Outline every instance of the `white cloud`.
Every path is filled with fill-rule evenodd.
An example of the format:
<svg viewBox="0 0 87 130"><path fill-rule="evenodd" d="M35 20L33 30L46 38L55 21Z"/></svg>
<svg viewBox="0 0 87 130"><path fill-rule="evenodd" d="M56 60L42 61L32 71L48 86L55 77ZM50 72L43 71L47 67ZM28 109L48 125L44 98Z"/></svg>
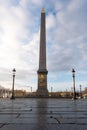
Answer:
<svg viewBox="0 0 87 130"><path fill-rule="evenodd" d="M75 11L79 9L79 8L83 2L84 1L78 0L71 0L70 4L68 6L68 10L72 12L72 11L76 12Z"/></svg>
<svg viewBox="0 0 87 130"><path fill-rule="evenodd" d="M44 0L32 0L33 3L37 5L42 6L42 4Z"/></svg>
<svg viewBox="0 0 87 130"><path fill-rule="evenodd" d="M0 79L2 79L2 85L5 81L5 84L8 84L9 87L9 83L4 76L5 73L9 71L13 68L15 67L17 71L18 80L19 78L20 80L18 81L19 83L21 79L23 82L27 82L28 76L29 75L31 74L31 78L30 78L31 80L34 72L35 74L34 70L36 71L37 64L38 58L38 46L39 40L38 42L39 34L38 32L34 34L30 32L33 31L28 28L32 26L32 23L28 20L31 19L32 14L30 17L29 12L27 15L27 10L21 7L20 4L16 6L9 6L11 7L5 6L8 4L3 2L0 6L0 15L1 19L0 24L0 60L0 67L4 69L2 69L3 72L1 72L2 74ZM8 81L8 77L6 73L7 79ZM6 67L6 72L4 72L5 71L4 67L5 69ZM36 56L36 60L35 58ZM8 74L9 76L9 73ZM25 80L27 81L24 81Z"/></svg>
<svg viewBox="0 0 87 130"><path fill-rule="evenodd" d="M81 48L81 46L85 45L84 40L87 36L85 36L86 32L87 32L86 28L87 24L86 25L87 20L85 11L84 2L86 1L79 1L77 0L76 2L74 1L69 2L66 7L67 8L62 8L62 9L56 12L55 19L53 18L51 19L55 20L56 26L54 26L53 30L50 30L52 26L50 28L47 34L48 34L48 38L49 40L51 35L52 36L50 41L52 44L51 56L52 55L49 61L51 65L50 67L53 67L55 70L56 72L56 69L61 70L68 70L73 66L77 67L79 68L83 63L84 65L83 60L86 54L86 50L83 55L83 51L85 50L85 47ZM50 24L50 17L48 16L49 21L48 24L49 26ZM54 57L58 57L58 60L55 60ZM55 63L56 65L56 66L54 65ZM75 8L78 7L80 8ZM84 37L83 39L81 38ZM62 3L63 5L63 2ZM52 68L51 69L52 71ZM65 69L66 68L68 69Z"/></svg>
<svg viewBox="0 0 87 130"><path fill-rule="evenodd" d="M56 23L55 16L53 14L49 14L47 18L46 19L46 28L49 29L55 28Z"/></svg>

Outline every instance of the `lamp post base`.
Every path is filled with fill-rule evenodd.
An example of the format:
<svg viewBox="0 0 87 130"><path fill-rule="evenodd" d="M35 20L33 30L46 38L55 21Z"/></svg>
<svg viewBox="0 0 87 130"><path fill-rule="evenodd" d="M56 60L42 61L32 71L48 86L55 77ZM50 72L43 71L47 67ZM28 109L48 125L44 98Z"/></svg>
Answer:
<svg viewBox="0 0 87 130"><path fill-rule="evenodd" d="M9 99L15 99L15 97L13 96Z"/></svg>

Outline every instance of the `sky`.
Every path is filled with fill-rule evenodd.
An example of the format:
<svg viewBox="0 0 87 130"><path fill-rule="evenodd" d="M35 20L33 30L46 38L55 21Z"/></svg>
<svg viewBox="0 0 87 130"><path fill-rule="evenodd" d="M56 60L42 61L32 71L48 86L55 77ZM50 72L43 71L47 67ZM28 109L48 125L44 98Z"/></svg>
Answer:
<svg viewBox="0 0 87 130"><path fill-rule="evenodd" d="M46 13L46 43L47 55L48 85L48 90L51 91L51 87L53 88L52 91L69 91L73 88L72 77L72 68L76 69L75 70L76 91L79 91L79 86L81 85L83 91L87 84L87 0L0 0L0 85L10 89L12 88L12 71L14 67L16 70L15 85L15 89L24 89L28 91L32 90L35 91L37 90L37 72L39 65L39 56L40 34L40 25L41 11L44 6Z"/></svg>

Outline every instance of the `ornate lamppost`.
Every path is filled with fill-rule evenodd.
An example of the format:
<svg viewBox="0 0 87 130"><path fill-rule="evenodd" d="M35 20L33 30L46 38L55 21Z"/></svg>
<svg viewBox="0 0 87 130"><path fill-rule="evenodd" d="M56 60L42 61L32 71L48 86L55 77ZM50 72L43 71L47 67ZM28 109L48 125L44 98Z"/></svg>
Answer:
<svg viewBox="0 0 87 130"><path fill-rule="evenodd" d="M75 71L73 67L72 71L73 83L73 98L75 101L76 97L75 86Z"/></svg>
<svg viewBox="0 0 87 130"><path fill-rule="evenodd" d="M13 71L13 77L12 90L12 94L11 99L15 99L14 92L14 85L15 77L16 69L15 68L11 71Z"/></svg>
<svg viewBox="0 0 87 130"><path fill-rule="evenodd" d="M80 84L80 98L82 98L82 94L81 89L82 86Z"/></svg>
<svg viewBox="0 0 87 130"><path fill-rule="evenodd" d="M32 92L32 86L31 88L31 94Z"/></svg>
<svg viewBox="0 0 87 130"><path fill-rule="evenodd" d="M52 98L52 93L53 87L51 87L51 96Z"/></svg>

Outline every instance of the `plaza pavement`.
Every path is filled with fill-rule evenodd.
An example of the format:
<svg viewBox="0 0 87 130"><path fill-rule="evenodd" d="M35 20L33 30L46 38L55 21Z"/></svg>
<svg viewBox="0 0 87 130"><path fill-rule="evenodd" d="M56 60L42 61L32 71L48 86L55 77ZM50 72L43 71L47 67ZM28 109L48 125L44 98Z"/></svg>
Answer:
<svg viewBox="0 0 87 130"><path fill-rule="evenodd" d="M11 100L9 99L0 99L0 130L87 130L87 99L81 99L74 101L73 101L70 99L57 99L36 98L28 98L22 99L22 98L20 99Z"/></svg>

